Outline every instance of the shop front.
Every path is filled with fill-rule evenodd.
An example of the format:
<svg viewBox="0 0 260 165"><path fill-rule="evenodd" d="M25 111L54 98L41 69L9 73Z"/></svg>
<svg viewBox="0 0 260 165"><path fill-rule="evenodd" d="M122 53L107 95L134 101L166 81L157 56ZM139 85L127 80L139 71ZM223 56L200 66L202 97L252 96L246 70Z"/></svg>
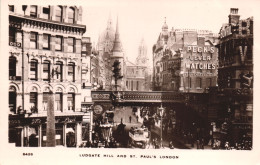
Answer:
<svg viewBox="0 0 260 165"><path fill-rule="evenodd" d="M13 143L17 146L26 147L47 147L47 133L46 135L47 121L45 116L40 118L16 118L10 119L9 128L9 143ZM82 130L82 115L77 116L55 116L55 146L78 147L82 142L82 136L81 138Z"/></svg>

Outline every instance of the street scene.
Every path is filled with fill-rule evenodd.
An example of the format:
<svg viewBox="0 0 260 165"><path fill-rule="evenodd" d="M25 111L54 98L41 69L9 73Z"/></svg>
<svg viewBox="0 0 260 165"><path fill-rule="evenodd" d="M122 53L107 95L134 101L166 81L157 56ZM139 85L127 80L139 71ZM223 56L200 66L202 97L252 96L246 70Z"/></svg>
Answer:
<svg viewBox="0 0 260 165"><path fill-rule="evenodd" d="M15 147L38 147L97 148L156 149L233 150L253 150L253 86L254 82L253 59L253 16L245 13L246 9L230 7L220 11L216 8L212 8L212 12L207 13L208 10L191 10L196 17L208 15L215 19L212 13L222 13L217 16L222 21L203 18L197 20L198 27L193 25L191 16L176 8L166 8L162 14L156 15L152 8L147 8L145 14L139 6L132 8L130 4L128 10L124 7L100 7L57 5L13 5L8 6L9 17L8 76L9 81L8 104L8 142ZM180 19L174 19L180 13Z"/></svg>

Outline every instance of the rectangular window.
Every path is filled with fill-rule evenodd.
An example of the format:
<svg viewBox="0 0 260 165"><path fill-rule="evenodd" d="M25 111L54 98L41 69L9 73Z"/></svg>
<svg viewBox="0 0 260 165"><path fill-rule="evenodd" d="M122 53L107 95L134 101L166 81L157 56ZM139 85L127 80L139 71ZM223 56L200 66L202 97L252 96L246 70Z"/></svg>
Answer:
<svg viewBox="0 0 260 165"><path fill-rule="evenodd" d="M48 34L43 34L43 49L45 49L49 50L50 48L50 35Z"/></svg>
<svg viewBox="0 0 260 165"><path fill-rule="evenodd" d="M37 109L37 92L30 92L30 107L31 111L33 111Z"/></svg>
<svg viewBox="0 0 260 165"><path fill-rule="evenodd" d="M68 67L68 80L71 81L75 81L75 65L73 64L69 64Z"/></svg>
<svg viewBox="0 0 260 165"><path fill-rule="evenodd" d="M74 49L75 39L71 37L68 37L68 41L67 39L68 43L68 52L74 52Z"/></svg>
<svg viewBox="0 0 260 165"><path fill-rule="evenodd" d="M62 111L62 94L60 93L56 93L55 96L55 110L58 111Z"/></svg>
<svg viewBox="0 0 260 165"><path fill-rule="evenodd" d="M9 42L15 42L15 29L13 28L9 28Z"/></svg>
<svg viewBox="0 0 260 165"><path fill-rule="evenodd" d="M202 78L197 78L197 82L196 83L198 88L202 88Z"/></svg>
<svg viewBox="0 0 260 165"><path fill-rule="evenodd" d="M68 99L67 97L68 105L68 110L75 110L74 103L75 105L75 94L73 93L68 93Z"/></svg>
<svg viewBox="0 0 260 165"><path fill-rule="evenodd" d="M55 41L55 50L58 51L62 51L62 37L60 36L56 36Z"/></svg>
<svg viewBox="0 0 260 165"><path fill-rule="evenodd" d="M30 79L33 80L37 80L37 61L31 61L30 66Z"/></svg>
<svg viewBox="0 0 260 165"><path fill-rule="evenodd" d="M43 18L45 19L49 19L50 13L50 7L43 7Z"/></svg>
<svg viewBox="0 0 260 165"><path fill-rule="evenodd" d="M9 11L14 12L14 5L9 5Z"/></svg>
<svg viewBox="0 0 260 165"><path fill-rule="evenodd" d="M31 5L30 8L30 16L33 17L37 17L37 6L33 5Z"/></svg>
<svg viewBox="0 0 260 165"><path fill-rule="evenodd" d="M43 80L45 81L49 81L50 79L50 64L45 62L44 64L43 62Z"/></svg>
<svg viewBox="0 0 260 165"><path fill-rule="evenodd" d="M48 100L49 94L50 93L44 92L43 93L43 102L42 100L43 106L43 110L46 111L47 111Z"/></svg>
<svg viewBox="0 0 260 165"><path fill-rule="evenodd" d="M30 48L36 49L37 47L37 33L33 32L31 32L30 35Z"/></svg>
<svg viewBox="0 0 260 165"><path fill-rule="evenodd" d="M136 84L136 89L138 92L139 86L139 81L137 81Z"/></svg>
<svg viewBox="0 0 260 165"><path fill-rule="evenodd" d="M62 9L59 7L57 7L55 11L56 22L57 21L62 22Z"/></svg>
<svg viewBox="0 0 260 165"><path fill-rule="evenodd" d="M74 11L70 9L68 13L68 23L74 23Z"/></svg>
<svg viewBox="0 0 260 165"><path fill-rule="evenodd" d="M62 65L63 67L62 62L61 64L60 62L56 64L55 71L55 78L58 80L62 81L62 70L63 72Z"/></svg>
<svg viewBox="0 0 260 165"><path fill-rule="evenodd" d="M207 78L206 81L207 84L205 85L208 87L212 86L212 78Z"/></svg>

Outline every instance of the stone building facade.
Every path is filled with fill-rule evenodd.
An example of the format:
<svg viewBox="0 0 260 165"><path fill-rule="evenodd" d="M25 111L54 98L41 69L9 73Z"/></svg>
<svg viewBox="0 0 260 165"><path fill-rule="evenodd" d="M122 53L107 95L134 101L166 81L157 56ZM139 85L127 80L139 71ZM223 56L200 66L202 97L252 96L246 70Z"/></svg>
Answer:
<svg viewBox="0 0 260 165"><path fill-rule="evenodd" d="M159 36L157 42L153 47L153 65L154 69L153 82L153 86L154 90L172 90L184 92L200 93L204 93L209 86L216 86L217 82L217 50L215 46L217 42L218 35L214 34L210 31L206 30L182 29L172 29L168 32L168 26L165 22L162 28L162 31Z"/></svg>
<svg viewBox="0 0 260 165"><path fill-rule="evenodd" d="M89 86L89 69L88 71L89 62L87 58L91 49L89 39L85 38L85 48L82 47L83 34L86 32L86 26L82 24L82 8L75 6L42 6L28 5L18 6L10 5L9 8L9 108L10 112L9 119L9 142L14 143L18 146L46 146L46 122L48 102L48 93L52 91L54 99L54 107L56 134L56 145L71 146L79 146L82 140L81 134L82 132L82 118L84 114L80 103L84 101L91 102L91 97L90 92L83 94L83 87Z"/></svg>
<svg viewBox="0 0 260 165"><path fill-rule="evenodd" d="M213 90L210 92L212 100L217 100L212 102L210 107L216 111L215 122L222 133L222 139L228 141L235 146L236 144L248 146L252 147L253 113L253 58L253 16L246 19L240 19L237 8L231 8L230 11L228 23L223 24L219 32L220 36L219 44L216 46L219 50L218 86L218 90Z"/></svg>

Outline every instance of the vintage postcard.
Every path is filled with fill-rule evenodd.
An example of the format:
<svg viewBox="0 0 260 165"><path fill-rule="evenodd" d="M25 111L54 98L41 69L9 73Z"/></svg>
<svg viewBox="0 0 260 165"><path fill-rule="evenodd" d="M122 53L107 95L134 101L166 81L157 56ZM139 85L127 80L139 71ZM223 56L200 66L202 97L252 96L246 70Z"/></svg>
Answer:
<svg viewBox="0 0 260 165"><path fill-rule="evenodd" d="M65 163L122 163L205 164L259 164L259 127L257 107L257 70L259 46L257 33L259 12L256 7L260 3L256 1L190 1L151 0L147 1L126 0L90 1L60 1L56 2L24 1L1 1L1 106L1 164L52 164L56 162Z"/></svg>

